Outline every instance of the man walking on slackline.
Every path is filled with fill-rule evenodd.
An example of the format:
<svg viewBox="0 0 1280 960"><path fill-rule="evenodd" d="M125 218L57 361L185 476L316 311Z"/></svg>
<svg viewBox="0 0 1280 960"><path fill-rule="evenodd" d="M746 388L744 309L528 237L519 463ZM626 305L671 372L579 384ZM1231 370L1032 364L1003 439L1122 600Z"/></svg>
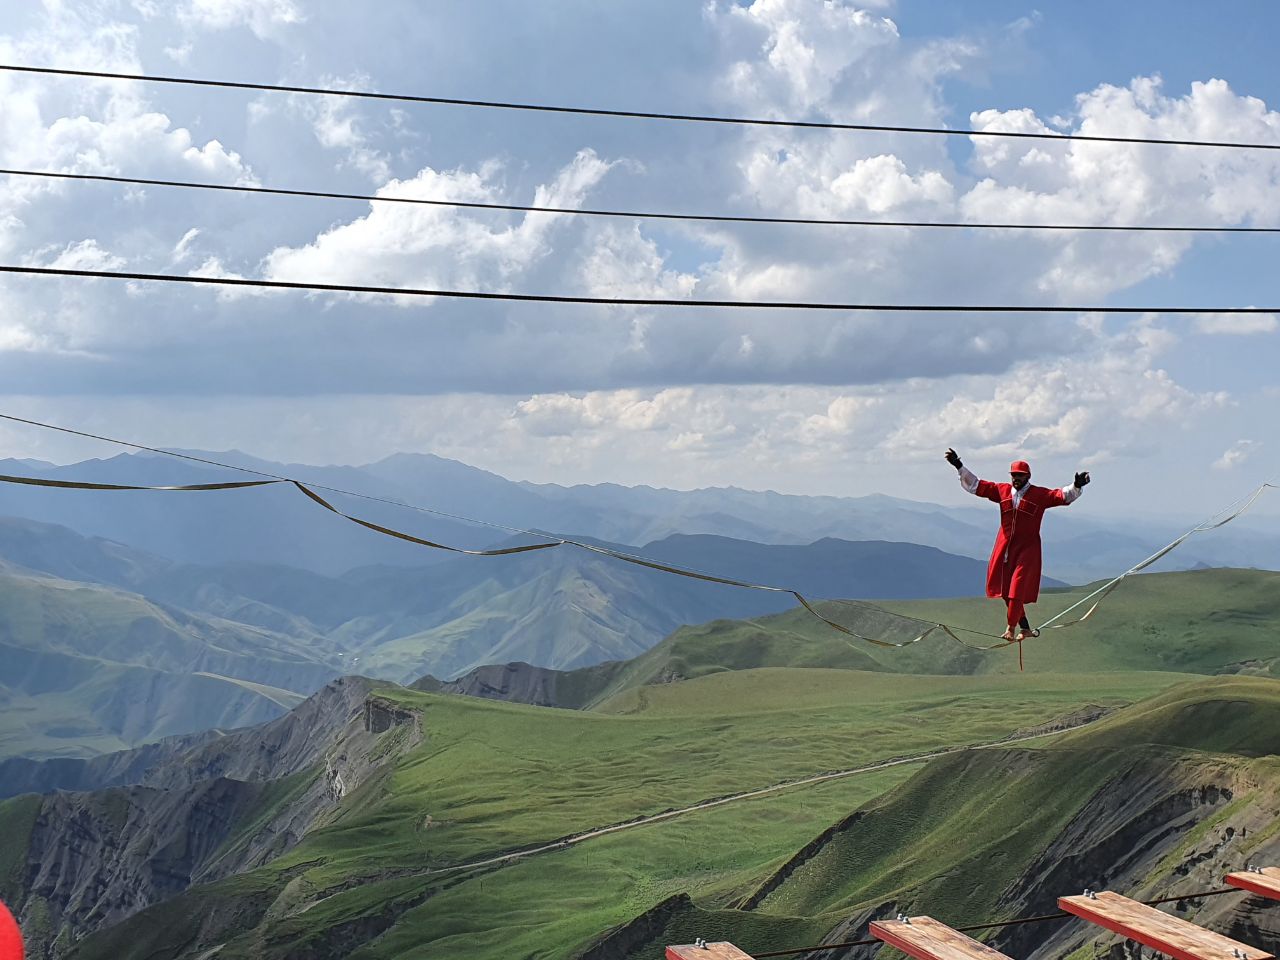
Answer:
<svg viewBox="0 0 1280 960"><path fill-rule="evenodd" d="M1006 601L1008 625L1002 639L1021 641L1038 635L1038 631L1032 630L1024 610L1025 605L1037 601L1041 577L1041 553L1040 526L1044 511L1053 507L1069 505L1077 499L1090 481L1089 472L1076 472L1072 486L1054 489L1030 485L1030 465L1024 460L1014 460L1010 466L1010 483L998 483L980 479L964 466L955 450L949 448L943 457L958 470L961 485L967 492L1000 504L1001 524L989 562L987 584L987 597L1000 597ZM1015 639L1015 626L1020 631Z"/></svg>

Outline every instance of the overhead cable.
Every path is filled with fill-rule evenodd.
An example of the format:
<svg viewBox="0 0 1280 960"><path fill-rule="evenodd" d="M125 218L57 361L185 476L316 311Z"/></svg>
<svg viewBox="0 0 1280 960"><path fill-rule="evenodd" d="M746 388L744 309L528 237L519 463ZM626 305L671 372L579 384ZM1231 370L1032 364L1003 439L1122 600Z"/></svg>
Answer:
<svg viewBox="0 0 1280 960"><path fill-rule="evenodd" d="M932 221L822 218L638 211L477 202L380 194L368 194L175 180L40 170L0 168L2 175L71 181L166 187L263 195L417 205L463 209L576 215L581 216L687 222L909 228L1057 231L1278 234L1280 227L1244 226L1036 223L973 221Z"/></svg>
<svg viewBox="0 0 1280 960"><path fill-rule="evenodd" d="M1050 314L1081 313L1113 314L1232 315L1268 315L1280 313L1280 307L1198 307L1086 305L1078 306L1048 305L1016 305L862 303L795 301L716 300L686 298L612 297L455 290L374 285L206 276L12 265L0 265L0 273L226 286L231 287L475 300L618 306L689 307L859 312Z"/></svg>
<svg viewBox="0 0 1280 960"><path fill-rule="evenodd" d="M831 950L884 944L878 937L860 940L830 943L768 952L757 952L750 955L756 960ZM956 931L965 933L1039 923L1071 918L1073 914L1062 912L1021 918L953 927ZM1246 893L1241 888L1226 887L1207 891L1148 900L1138 902L1153 906L1217 896L1232 893Z"/></svg>
<svg viewBox="0 0 1280 960"><path fill-rule="evenodd" d="M988 130L936 127L683 114L401 94L317 87L79 69L0 64L0 71L71 77L120 80L214 88L315 95L383 101L620 118L788 128L961 136L978 136L1056 141L1067 143L1074 141L1269 150L1280 150L1280 143L1268 143L1134 137L1088 134L1061 134L1045 132Z"/></svg>

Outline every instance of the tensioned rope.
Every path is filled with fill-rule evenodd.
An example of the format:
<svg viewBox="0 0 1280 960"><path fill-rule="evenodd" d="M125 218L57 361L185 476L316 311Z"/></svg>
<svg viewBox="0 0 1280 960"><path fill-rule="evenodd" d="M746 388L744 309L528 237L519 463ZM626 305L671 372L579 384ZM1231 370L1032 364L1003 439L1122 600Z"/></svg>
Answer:
<svg viewBox="0 0 1280 960"><path fill-rule="evenodd" d="M243 488L280 484L291 485L319 506L367 529L422 546L475 556L502 556L562 546L570 546L650 569L711 583L789 595L815 617L841 633L877 646L895 648L918 643L939 629L956 638L952 628L915 617L905 616L865 604L901 619L929 625L928 629L911 640L896 642L863 635L826 616L812 605L825 597L810 599L795 589L718 576L571 538L485 521L321 484L315 484L250 468L7 414L0 413L1 419L216 467L257 475L265 479L251 482L173 486L147 486L107 484L0 475L0 482L66 489L188 491ZM547 542L490 550L470 550L428 540L347 514L316 493L317 489L348 496L414 509L429 514L539 538ZM961 627L954 629L989 637L995 636Z"/></svg>
<svg viewBox="0 0 1280 960"><path fill-rule="evenodd" d="M751 954L755 960L831 950L883 944L877 937L861 940L832 943ZM954 927L959 932L971 932L1032 924L1070 918L1075 915L1064 912L1059 912L1022 918ZM1232 893L1249 893L1233 886L1205 891L1142 901L1146 905L1153 906L1217 896Z"/></svg>
<svg viewBox="0 0 1280 960"><path fill-rule="evenodd" d="M226 277L219 277L11 265L0 265L0 273L28 275L110 279L251 288L477 300L620 306L647 306L906 313L991 313L1012 314L1035 313L1062 314L1066 313L1208 315L1268 315L1280 313L1280 307L1211 307L1010 305L867 303L850 303L795 301L766 301L607 297L474 291Z"/></svg>
<svg viewBox="0 0 1280 960"><path fill-rule="evenodd" d="M644 219L668 221L788 225L994 230L1255 234L1278 234L1280 227L1244 226L1032 223L974 221L920 221L818 218L635 211L479 202L377 194L368 194L175 180L39 170L0 168L0 175L70 181L166 187L263 195L416 205L474 210L560 214L609 218Z"/></svg>
<svg viewBox="0 0 1280 960"><path fill-rule="evenodd" d="M503 556L562 546L570 546L657 571L703 581L747 589L790 595L810 614L844 635L881 647L899 648L917 644L938 631L965 646L981 650L992 650L1018 643L986 632L897 613L862 600L857 603L897 618L927 625L926 629L910 640L895 642L862 634L827 617L813 605L829 598L811 598L793 588L719 576L567 537L498 524L393 500L274 474L263 471L2 413L1 419L203 464L261 476L263 480L170 486L124 485L0 475L0 482L66 489L111 490L195 491L239 489L277 484L289 484L322 508L374 532L427 547L474 556ZM316 493L315 489L403 507L438 516L539 538L546 542L483 550L466 549L429 540L347 514ZM1122 581L1165 556L1194 534L1219 528L1247 511L1266 490L1278 486L1267 482L1174 540L1165 547L1043 624L1036 632L1050 626L1061 628L1084 622ZM1054 622L1091 599L1095 603L1083 616L1065 623ZM960 638L959 632L998 640L994 645L976 645Z"/></svg>
<svg viewBox="0 0 1280 960"><path fill-rule="evenodd" d="M1134 137L1091 134L1061 134L1046 132L1014 131L778 119L668 113L386 93L370 91L131 73L124 72L0 64L0 71L68 77L119 80L202 87L327 96L370 100L621 118L789 128L960 136L978 136L1070 142L1076 141L1109 143L1280 150L1280 143L1268 143Z"/></svg>

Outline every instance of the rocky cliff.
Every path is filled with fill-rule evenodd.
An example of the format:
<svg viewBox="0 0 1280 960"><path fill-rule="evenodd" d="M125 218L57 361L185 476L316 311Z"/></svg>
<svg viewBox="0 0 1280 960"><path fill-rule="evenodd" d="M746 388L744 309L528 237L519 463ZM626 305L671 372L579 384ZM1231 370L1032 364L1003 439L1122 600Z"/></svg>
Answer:
<svg viewBox="0 0 1280 960"><path fill-rule="evenodd" d="M1280 864L1280 705L1273 681L1207 681L1174 690L1039 748L1015 747L969 751L932 761L897 788L830 825L748 889L656 909L626 925L627 946L607 955L613 960L637 960L708 929L748 947L804 917L812 918L803 942L842 943L865 938L868 920L922 912L955 926L1054 913L1058 896L1106 888L1143 901L1221 890L1223 876L1250 863ZM1000 928L981 936L1005 955L1037 960L1079 956L1133 960L1137 954L1125 940L1080 920L1067 919ZM1234 891L1189 899L1161 908L1238 940L1265 947L1280 940L1280 903ZM816 960L872 960L878 945L815 951Z"/></svg>
<svg viewBox="0 0 1280 960"><path fill-rule="evenodd" d="M579 709L587 705L625 666L626 661L612 661L589 667L568 671L556 670L519 662L481 666L451 681L440 681L428 674L411 684L411 688L426 692L456 694L540 706Z"/></svg>
<svg viewBox="0 0 1280 960"><path fill-rule="evenodd" d="M379 684L360 678L344 678L328 685L289 714L259 727L218 735L175 738L136 750L84 761L9 762L3 771L7 789L77 786L76 790L57 789L38 798L20 797L0 806L0 817L25 825L27 836L9 896L29 939L30 956L44 960L60 957L83 935L114 924L193 885L237 874L266 862L289 850L382 766L422 739L419 717L378 696Z"/></svg>

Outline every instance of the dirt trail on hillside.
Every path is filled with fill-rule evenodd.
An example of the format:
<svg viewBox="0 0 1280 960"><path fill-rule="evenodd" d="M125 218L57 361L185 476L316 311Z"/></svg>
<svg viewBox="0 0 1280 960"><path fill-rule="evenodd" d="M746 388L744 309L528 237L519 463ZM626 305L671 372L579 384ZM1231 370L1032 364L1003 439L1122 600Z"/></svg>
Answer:
<svg viewBox="0 0 1280 960"><path fill-rule="evenodd" d="M998 748L1078 730L1105 717L1108 711L1100 709L1075 713L1060 721L1052 721L995 741L951 747L909 756L892 758L851 768L781 782L761 788L707 799L694 804L588 830L533 847L460 864L428 870L416 875L433 876L510 863L540 854L561 850L595 838L668 820L691 813L772 794L789 789L813 785L908 764L918 763L969 750Z"/></svg>

